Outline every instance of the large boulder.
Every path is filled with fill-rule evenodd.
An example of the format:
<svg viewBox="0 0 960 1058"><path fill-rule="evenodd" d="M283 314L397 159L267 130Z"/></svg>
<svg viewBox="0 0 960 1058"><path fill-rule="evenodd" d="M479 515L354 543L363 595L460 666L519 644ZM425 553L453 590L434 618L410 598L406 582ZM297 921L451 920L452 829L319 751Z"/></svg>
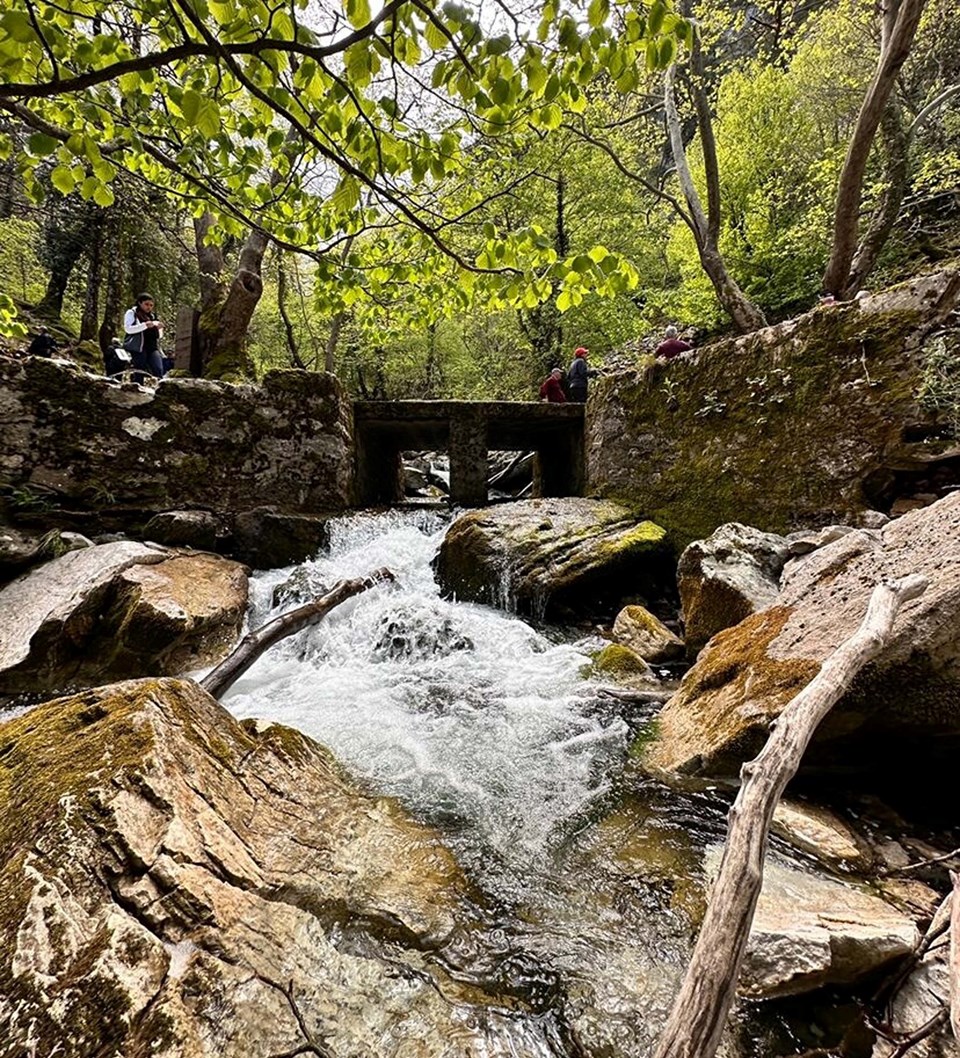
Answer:
<svg viewBox="0 0 960 1058"><path fill-rule="evenodd" d="M737 624L751 614L773 605L778 595L780 574L790 553L790 543L786 538L737 523L726 523L705 539L693 542L681 554L677 570L678 582L688 651L693 657L719 631Z"/></svg>
<svg viewBox="0 0 960 1058"><path fill-rule="evenodd" d="M879 530L855 530L808 555L785 571L777 604L716 635L710 642L659 717L658 735L645 755L648 765L658 771L716 775L736 774L742 761L753 757L765 741L770 723L788 702L818 671L823 661L858 628L875 585L914 573L925 574L931 582L924 595L901 608L891 639L879 657L866 668L821 725L805 760L821 766L863 767L902 777L914 765L929 775L940 755L949 760L960 743L960 501L955 493L929 507L901 517Z"/></svg>
<svg viewBox="0 0 960 1058"><path fill-rule="evenodd" d="M131 676L180 673L219 661L239 634L247 604L247 571L243 566L213 554L180 552L126 540L69 552L16 579L0 591L0 693L39 692Z"/></svg>
<svg viewBox="0 0 960 1058"><path fill-rule="evenodd" d="M438 1058L459 1055L549 1053L550 1023L531 1015L522 987L510 981L510 951L489 946L472 923L469 890L453 858L432 830L411 820L394 802L365 795L347 780L324 749L291 729L238 722L194 684L164 679L132 681L58 699L0 727L0 1014L2 1054L113 1058L149 1054L159 1058L239 1058L287 1054ZM504 996L488 983L501 976Z"/></svg>
<svg viewBox="0 0 960 1058"><path fill-rule="evenodd" d="M631 506L663 525L679 547L709 535L719 524L736 520L776 533L843 522L862 524L872 508L889 513L899 496L915 494L919 480L935 485L934 494L957 481L956 442L943 431L943 413L921 395L931 356L960 348L960 329L951 315L960 294L960 267L955 264L854 302L822 308L747 335L720 339L684 358L598 379L592 387L585 428L588 490Z"/></svg>
<svg viewBox="0 0 960 1058"><path fill-rule="evenodd" d="M234 518L231 552L235 558L259 569L284 567L315 556L329 541L328 517L285 513L273 507L258 507L241 513Z"/></svg>
<svg viewBox="0 0 960 1058"><path fill-rule="evenodd" d="M865 889L790 867L769 857L765 865L763 886L752 924L738 986L741 993L759 999L803 993L827 985L851 985L886 964L911 952L920 938L914 921Z"/></svg>
<svg viewBox="0 0 960 1058"><path fill-rule="evenodd" d="M673 575L673 564L663 544L664 531L652 522L639 520L628 510L614 503L580 498L522 500L473 511L457 519L446 533L436 564L442 590L463 600L485 602L536 616L586 605L594 612L627 596L660 592Z"/></svg>

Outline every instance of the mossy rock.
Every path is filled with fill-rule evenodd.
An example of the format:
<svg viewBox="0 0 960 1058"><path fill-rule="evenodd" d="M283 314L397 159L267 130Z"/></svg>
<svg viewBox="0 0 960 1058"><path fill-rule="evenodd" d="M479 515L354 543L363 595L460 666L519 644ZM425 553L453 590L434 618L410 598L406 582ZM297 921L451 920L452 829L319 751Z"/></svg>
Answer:
<svg viewBox="0 0 960 1058"><path fill-rule="evenodd" d="M644 659L633 650L623 645L610 643L599 652L594 660L595 671L599 674L619 676L651 675L651 669Z"/></svg>
<svg viewBox="0 0 960 1058"><path fill-rule="evenodd" d="M572 612L601 614L616 609L626 595L657 595L672 589L675 567L671 554L664 544L664 529L617 504L579 498L518 501L474 511L457 519L448 531L435 564L444 591L463 600L487 602L534 616L555 615Z"/></svg>

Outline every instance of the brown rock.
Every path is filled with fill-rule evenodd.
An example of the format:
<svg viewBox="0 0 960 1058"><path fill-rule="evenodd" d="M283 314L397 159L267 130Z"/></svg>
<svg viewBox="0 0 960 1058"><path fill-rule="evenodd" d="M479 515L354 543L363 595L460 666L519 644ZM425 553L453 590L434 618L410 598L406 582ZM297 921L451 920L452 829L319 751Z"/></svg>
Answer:
<svg viewBox="0 0 960 1058"><path fill-rule="evenodd" d="M360 794L321 747L291 729L240 724L194 684L167 679L127 682L52 702L0 727L0 1011L2 1054L113 1058L147 1053L160 1058L233 1058L302 1053L389 1057L524 1053L521 1040L541 1040L535 1053L547 1053L543 1027L516 996L496 996L464 975L465 951L495 959L470 932L467 886L453 858L432 830L413 821L393 802Z"/></svg>
<svg viewBox="0 0 960 1058"><path fill-rule="evenodd" d="M645 758L653 769L704 774L732 774L761 748L771 721L785 705L817 672L821 664L859 626L875 584L914 573L927 574L931 584L922 597L907 604L898 616L893 636L881 656L861 673L853 687L821 725L807 757L822 765L877 767L886 752L900 766L931 767L931 753L949 754L960 739L960 495L955 494L919 511L901 517L879 531L855 530L787 568L777 605L754 615L713 638L660 716L659 735Z"/></svg>
<svg viewBox="0 0 960 1058"><path fill-rule="evenodd" d="M613 627L613 636L618 642L634 651L647 662L664 662L683 657L685 650L684 643L654 615L640 605L628 605L618 614Z"/></svg>

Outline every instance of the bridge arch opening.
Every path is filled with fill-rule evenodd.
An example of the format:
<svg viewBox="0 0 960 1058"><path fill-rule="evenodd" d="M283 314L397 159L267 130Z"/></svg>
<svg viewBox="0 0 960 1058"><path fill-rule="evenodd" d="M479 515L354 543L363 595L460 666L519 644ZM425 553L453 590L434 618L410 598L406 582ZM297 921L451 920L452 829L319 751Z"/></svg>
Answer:
<svg viewBox="0 0 960 1058"><path fill-rule="evenodd" d="M402 453L412 451L447 452L450 463L450 500L453 505L473 507L487 505L488 452L493 451L535 451L533 496L582 496L584 479L583 405L557 405L516 402L423 401L362 401L354 403L355 465L355 501L362 506L390 505L404 500Z"/></svg>

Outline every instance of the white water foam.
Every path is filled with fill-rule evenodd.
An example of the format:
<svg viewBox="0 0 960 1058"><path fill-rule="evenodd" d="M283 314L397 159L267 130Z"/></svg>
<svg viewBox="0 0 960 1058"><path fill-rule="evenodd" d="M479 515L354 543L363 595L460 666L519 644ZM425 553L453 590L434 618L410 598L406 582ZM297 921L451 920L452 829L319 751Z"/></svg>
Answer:
<svg viewBox="0 0 960 1058"><path fill-rule="evenodd" d="M416 815L444 826L486 884L510 875L513 887L541 860L564 825L607 789L608 776L626 748L629 730L621 719L596 710L595 686L582 675L590 644L557 644L521 620L492 608L442 600L430 566L446 527L446 520L427 511L353 515L334 523L329 552L293 570L260 573L252 583L251 625L256 626L296 603L273 607L274 589L293 578L309 596L338 581L386 566L396 574L398 586L379 586L341 605L319 624L275 645L233 688L224 702L236 715L262 717L295 726L329 747L344 764L378 791L398 796Z"/></svg>

